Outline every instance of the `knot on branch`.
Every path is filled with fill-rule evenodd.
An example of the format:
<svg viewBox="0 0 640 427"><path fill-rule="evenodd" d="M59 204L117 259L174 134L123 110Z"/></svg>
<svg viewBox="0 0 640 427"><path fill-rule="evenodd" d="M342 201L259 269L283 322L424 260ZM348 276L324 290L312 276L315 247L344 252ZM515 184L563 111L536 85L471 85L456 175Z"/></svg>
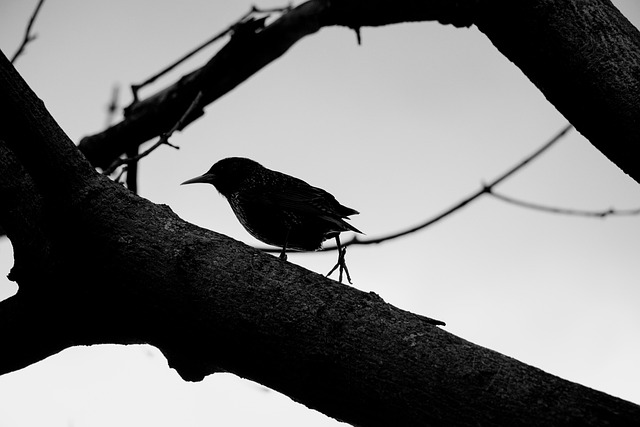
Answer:
<svg viewBox="0 0 640 427"><path fill-rule="evenodd" d="M231 26L231 37L237 39L248 37L257 33L261 31L265 28L265 23L268 16L265 16L260 18L248 17L237 23Z"/></svg>

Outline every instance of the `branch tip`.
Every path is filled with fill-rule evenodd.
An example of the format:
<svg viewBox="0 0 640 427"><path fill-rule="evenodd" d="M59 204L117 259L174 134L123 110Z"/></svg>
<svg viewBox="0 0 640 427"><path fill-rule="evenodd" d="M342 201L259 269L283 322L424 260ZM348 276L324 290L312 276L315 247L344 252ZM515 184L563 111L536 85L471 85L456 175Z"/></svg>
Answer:
<svg viewBox="0 0 640 427"><path fill-rule="evenodd" d="M38 37L37 34L32 34L31 31L34 24L37 16L45 0L39 0L31 16L25 31L25 34L23 40L11 59L10 62L13 64L22 53L24 53L26 47L29 43L34 41Z"/></svg>
<svg viewBox="0 0 640 427"><path fill-rule="evenodd" d="M357 40L357 43L360 47L362 44L361 31L361 27L357 26L359 27L354 27L351 29L355 32Z"/></svg>

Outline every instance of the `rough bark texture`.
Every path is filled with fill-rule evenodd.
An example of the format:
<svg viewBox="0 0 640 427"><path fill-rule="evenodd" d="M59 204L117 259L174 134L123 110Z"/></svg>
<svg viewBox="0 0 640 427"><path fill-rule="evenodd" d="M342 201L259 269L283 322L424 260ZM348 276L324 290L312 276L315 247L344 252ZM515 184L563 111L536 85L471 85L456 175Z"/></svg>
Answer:
<svg viewBox="0 0 640 427"><path fill-rule="evenodd" d="M16 251L16 265L10 276L20 284L19 294L0 304L1 337L0 372L16 370L72 345L103 343L148 343L158 347L184 379L198 380L211 373L224 370L260 382L326 414L355 425L618 425L640 421L639 406L561 379L454 336L435 326L433 320L400 310L382 301L377 295L364 293L260 252L223 236L183 222L167 207L152 204L93 172L4 57L0 66L0 92L9 122L0 129L1 191L12 203L1 206L1 217L13 242L28 242ZM15 196L18 188L37 196L24 202ZM51 184L51 173L61 175Z"/></svg>
<svg viewBox="0 0 640 427"><path fill-rule="evenodd" d="M640 425L639 406L561 379L447 333L432 320L392 307L374 294L361 292L250 248L225 236L185 223L167 207L152 204L95 173L4 57L0 61L0 222L14 244L16 260L10 276L21 286L17 295L0 303L0 374L19 369L70 346L100 343L148 343L158 347L184 379L198 380L213 372L226 371L260 382L330 416L357 425ZM461 10L477 11L477 24L588 137L637 180L637 166L628 161L637 142L637 101L624 92L637 88L638 34L603 0L575 1L363 2L335 0L331 2L308 2L306 7L329 7L317 25L382 25L387 14L397 20L438 19L444 22L468 22L468 13L456 20L446 5L465 5ZM228 64L240 67L239 81L231 78L211 93L223 94L271 59L256 59L254 65L238 65L238 53L226 52ZM149 115L136 133L160 117L141 110L134 114ZM561 43L569 30L578 34ZM309 21L296 31L308 33ZM624 106L631 109L614 115L615 109ZM171 104L172 95L155 106ZM292 35L289 45L300 37Z"/></svg>
<svg viewBox="0 0 640 427"><path fill-rule="evenodd" d="M640 49L640 32L607 0L546 0L526 1L492 0L483 2L483 7L479 8L476 23L478 27L506 57L519 67L557 109L600 151L634 179L640 183L640 165L636 154L640 148Z"/></svg>

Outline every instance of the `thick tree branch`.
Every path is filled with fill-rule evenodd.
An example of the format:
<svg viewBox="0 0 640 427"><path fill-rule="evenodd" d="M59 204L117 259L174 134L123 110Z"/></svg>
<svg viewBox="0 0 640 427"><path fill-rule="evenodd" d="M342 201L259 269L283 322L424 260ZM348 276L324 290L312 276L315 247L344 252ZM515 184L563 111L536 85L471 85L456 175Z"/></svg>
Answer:
<svg viewBox="0 0 640 427"><path fill-rule="evenodd" d="M96 173L83 156L79 156L77 148L46 110L43 103L31 90L9 62L2 52L0 52L0 92L2 96L0 105L3 122L0 128L0 137L13 153L32 180L43 197L51 197L52 202L57 198L68 196L70 191L77 190L76 186L84 184L85 180Z"/></svg>
<svg viewBox="0 0 640 427"><path fill-rule="evenodd" d="M489 0L444 1L436 0L417 2L410 0L399 1L311 0L293 9L262 30L231 41L204 67L184 77L174 85L134 106L124 121L99 134L84 138L80 143L80 148L94 165L106 167L131 145L138 145L166 131L168 123L174 123L200 88L205 90L204 104L208 104L231 90L265 65L281 56L294 42L326 25L342 25L351 28L392 24L401 22L435 20L460 26L475 24L487 35L500 51L517 65L574 126L612 161L640 183L640 164L634 161L635 148L640 138L640 126L636 123L640 113L640 102L635 95L640 84L640 34L608 0L537 0L533 1Z"/></svg>
<svg viewBox="0 0 640 427"><path fill-rule="evenodd" d="M101 133L83 138L79 144L80 149L93 164L104 169L131 146L137 146L167 131L172 123L176 123L198 92L203 91L203 105L207 105L233 89L269 63L278 58L300 39L316 32L323 26L342 25L353 28L402 22L439 19L443 22L454 22L458 25L470 25L473 7L477 0L470 0L453 2L440 0L395 5L387 1L374 1L370 2L310 0L285 13L271 24L263 28L258 26L238 33L202 68L182 77L177 83L150 97L134 104L125 111L125 119ZM201 111L184 122L184 127L201 115Z"/></svg>
<svg viewBox="0 0 640 427"><path fill-rule="evenodd" d="M260 9L254 5L248 12L235 23L231 25L227 28L219 32L208 40L187 53L180 58L145 80L141 83L131 85L134 99L134 103L138 103L138 91L142 88L153 83L159 78L165 75L184 62L208 46L229 34L233 34L240 30L243 31L242 28L252 27L255 29L264 27L265 17L256 20L252 15L257 14L262 14L281 13L291 10L292 6L287 6L283 8L274 8Z"/></svg>
<svg viewBox="0 0 640 427"><path fill-rule="evenodd" d="M304 7L299 7L286 14L264 29L254 28L257 32L243 31L235 36L203 67L182 77L177 83L146 99L133 104L125 110L125 119L101 133L83 138L79 145L80 149L93 164L104 169L109 165L130 147L139 145L154 137L167 132L173 124L182 121L181 129L203 114L202 107L212 102L234 88L264 66L281 55L300 38L319 29L315 15L322 5L315 2ZM203 95L199 110L195 111L188 117L180 119L200 91Z"/></svg>
<svg viewBox="0 0 640 427"><path fill-rule="evenodd" d="M47 218L41 219L47 232L42 234L51 248L44 257L35 258L33 268L11 273L20 286L19 294L0 304L0 373L18 369L70 345L105 343L149 343L159 348L183 378L196 381L213 372L228 371L271 387L308 406L355 425L510 425L516 420L527 425L630 425L640 422L639 406L561 379L454 336L434 326L440 322L392 307L375 294L359 291L263 253L231 239L184 222L165 206L152 204L98 174L88 173L79 152L69 150L69 140L61 138L49 115L6 60L0 61L0 99L12 99L16 87L23 91L24 104L3 127L1 151L11 152L9 164L22 163L46 202L54 198L58 203L47 205ZM69 155L69 165L53 165L47 170L70 173L70 164L78 168L77 175L67 183L57 178L57 186L44 185L38 167L49 156L57 162ZM20 239L20 228L8 225L11 238ZM8 182L7 171L0 169L0 184ZM34 126L20 134L16 127L27 124ZM29 250L15 256L30 257Z"/></svg>
<svg viewBox="0 0 640 427"><path fill-rule="evenodd" d="M65 349L74 345L67 334L62 334L64 325L59 321L61 316L68 314L58 312L59 305L57 299L45 301L47 290L42 286L25 286L22 282L19 293L0 303L0 323L1 327L0 340L2 347L0 354L0 364L2 373L14 371L42 360ZM28 290L34 288L39 288L40 293L33 293Z"/></svg>
<svg viewBox="0 0 640 427"><path fill-rule="evenodd" d="M634 179L640 183L640 166L636 154L640 137L640 99L637 95L640 84L640 32L607 0L543 0L529 1L485 0L479 9L476 24L502 53L517 65L563 115L600 151Z"/></svg>
<svg viewBox="0 0 640 427"><path fill-rule="evenodd" d="M15 263L13 271L28 270L33 269L41 261L46 258L50 250L44 227L44 206L43 201L37 188L28 174L4 141L0 139L0 195L0 222L3 226L2 234L7 230L8 237L12 240L14 254L20 261Z"/></svg>

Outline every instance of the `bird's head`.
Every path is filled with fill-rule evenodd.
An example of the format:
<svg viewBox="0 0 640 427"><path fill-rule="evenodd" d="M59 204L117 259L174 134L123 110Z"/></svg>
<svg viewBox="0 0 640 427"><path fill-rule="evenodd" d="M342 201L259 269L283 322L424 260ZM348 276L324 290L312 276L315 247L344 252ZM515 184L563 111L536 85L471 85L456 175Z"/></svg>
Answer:
<svg viewBox="0 0 640 427"><path fill-rule="evenodd" d="M255 171L263 168L260 164L250 159L237 157L229 157L221 160L217 162L204 174L188 180L180 185L195 183L206 183L214 185L222 195L227 196L236 191L241 187L243 183L253 175Z"/></svg>

